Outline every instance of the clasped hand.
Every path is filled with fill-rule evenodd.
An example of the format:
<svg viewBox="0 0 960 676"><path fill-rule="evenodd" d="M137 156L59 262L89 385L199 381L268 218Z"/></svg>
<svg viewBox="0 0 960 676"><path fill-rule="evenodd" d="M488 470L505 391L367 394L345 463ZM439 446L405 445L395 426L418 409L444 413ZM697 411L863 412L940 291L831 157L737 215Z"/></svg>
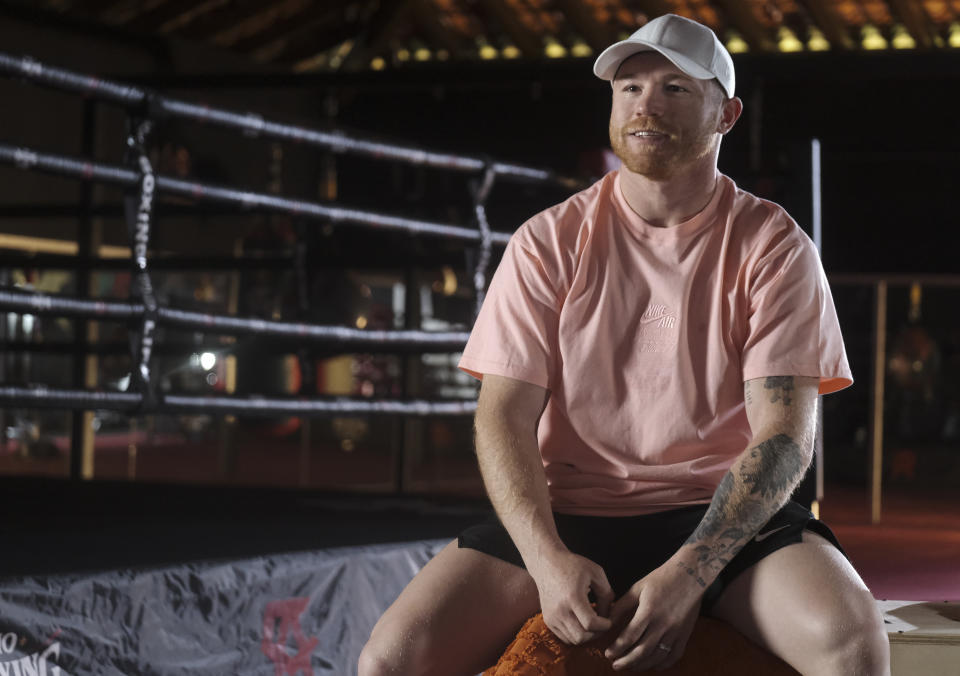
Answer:
<svg viewBox="0 0 960 676"><path fill-rule="evenodd" d="M565 550L544 558L536 570L530 571L537 585L544 621L547 627L564 643L576 645L592 640L612 628L609 611L614 598L614 593L602 568L588 559ZM591 589L597 600L596 610L591 604L588 597Z"/></svg>
<svg viewBox="0 0 960 676"><path fill-rule="evenodd" d="M618 627L626 620L626 625L605 652L616 670L663 669L673 665L682 657L699 613L703 590L686 572L671 559L634 584L611 608L611 621Z"/></svg>
<svg viewBox="0 0 960 676"><path fill-rule="evenodd" d="M682 656L699 612L703 589L672 559L637 582L619 599L614 602L614 594L602 569L590 560L567 551L543 563L533 576L538 588L545 625L565 643L575 645L585 643L616 627L619 633L604 653L617 670L663 669L673 665ZM591 589L597 600L596 609L589 603L588 594Z"/></svg>

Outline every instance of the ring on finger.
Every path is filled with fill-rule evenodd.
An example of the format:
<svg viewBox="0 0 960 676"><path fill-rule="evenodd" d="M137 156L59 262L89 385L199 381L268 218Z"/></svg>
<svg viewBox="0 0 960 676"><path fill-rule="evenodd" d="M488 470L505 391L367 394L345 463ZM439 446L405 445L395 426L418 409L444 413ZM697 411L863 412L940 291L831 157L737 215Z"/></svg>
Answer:
<svg viewBox="0 0 960 676"><path fill-rule="evenodd" d="M673 649L669 646L661 642L662 643L658 643L657 647L658 649L668 653Z"/></svg>

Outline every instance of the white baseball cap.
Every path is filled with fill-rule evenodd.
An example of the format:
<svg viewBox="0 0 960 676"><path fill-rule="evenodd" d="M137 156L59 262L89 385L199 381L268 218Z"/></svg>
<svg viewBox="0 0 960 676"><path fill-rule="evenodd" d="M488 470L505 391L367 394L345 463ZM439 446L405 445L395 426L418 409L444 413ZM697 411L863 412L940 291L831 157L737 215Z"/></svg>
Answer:
<svg viewBox="0 0 960 676"><path fill-rule="evenodd" d="M651 20L626 39L610 46L601 53L594 64L594 74L602 80L612 80L621 63L630 56L637 53L654 50L660 53L686 74L696 79L706 80L716 78L730 99L735 95L735 76L732 58L714 32L707 26L674 14L666 14Z"/></svg>

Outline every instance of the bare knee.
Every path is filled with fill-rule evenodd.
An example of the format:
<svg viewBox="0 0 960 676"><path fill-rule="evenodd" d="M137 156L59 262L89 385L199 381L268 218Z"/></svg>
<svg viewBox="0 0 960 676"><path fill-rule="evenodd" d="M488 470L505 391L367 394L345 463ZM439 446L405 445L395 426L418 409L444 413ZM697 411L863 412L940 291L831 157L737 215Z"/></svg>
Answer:
<svg viewBox="0 0 960 676"><path fill-rule="evenodd" d="M375 633L362 649L358 662L358 676L389 676L414 675L420 673L416 664L411 664L415 651L398 649L396 643L383 640Z"/></svg>
<svg viewBox="0 0 960 676"><path fill-rule="evenodd" d="M842 622L837 624L824 623L824 669L822 673L849 676L889 676L890 670L889 643L882 616L872 596L865 592L862 597L847 606L848 612Z"/></svg>
<svg viewBox="0 0 960 676"><path fill-rule="evenodd" d="M387 656L377 652L376 648L368 642L361 651L358 662L358 676L389 676L396 673L388 662Z"/></svg>
<svg viewBox="0 0 960 676"><path fill-rule="evenodd" d="M473 550L459 549L453 541L425 566L378 621L360 655L358 665L359 676L420 676L477 674L495 661L525 619L537 611L538 605L537 589L532 579L523 569Z"/></svg>
<svg viewBox="0 0 960 676"><path fill-rule="evenodd" d="M418 676L434 672L438 665L436 658L436 645L431 643L429 631L424 631L416 623L406 624L397 622L395 617L391 617L388 612L375 627L370 637L361 652L358 663L358 676Z"/></svg>

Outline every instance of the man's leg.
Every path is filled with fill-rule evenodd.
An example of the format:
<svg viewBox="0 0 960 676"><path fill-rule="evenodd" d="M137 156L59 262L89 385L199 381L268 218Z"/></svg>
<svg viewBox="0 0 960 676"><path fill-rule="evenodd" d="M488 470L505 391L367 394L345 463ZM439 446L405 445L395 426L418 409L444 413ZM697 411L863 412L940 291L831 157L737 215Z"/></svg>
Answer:
<svg viewBox="0 0 960 676"><path fill-rule="evenodd" d="M805 530L802 542L787 546L772 553L735 578L721 595L709 614L728 622L748 637L780 657L804 675L819 676L889 676L889 645L882 617L871 594L855 570L839 551L820 536Z"/></svg>
<svg viewBox="0 0 960 676"><path fill-rule="evenodd" d="M539 610L539 600L535 583L524 569L473 549L459 549L455 540L446 547L421 570L376 624L359 660L359 676L429 676L472 676L495 664L524 622Z"/></svg>

